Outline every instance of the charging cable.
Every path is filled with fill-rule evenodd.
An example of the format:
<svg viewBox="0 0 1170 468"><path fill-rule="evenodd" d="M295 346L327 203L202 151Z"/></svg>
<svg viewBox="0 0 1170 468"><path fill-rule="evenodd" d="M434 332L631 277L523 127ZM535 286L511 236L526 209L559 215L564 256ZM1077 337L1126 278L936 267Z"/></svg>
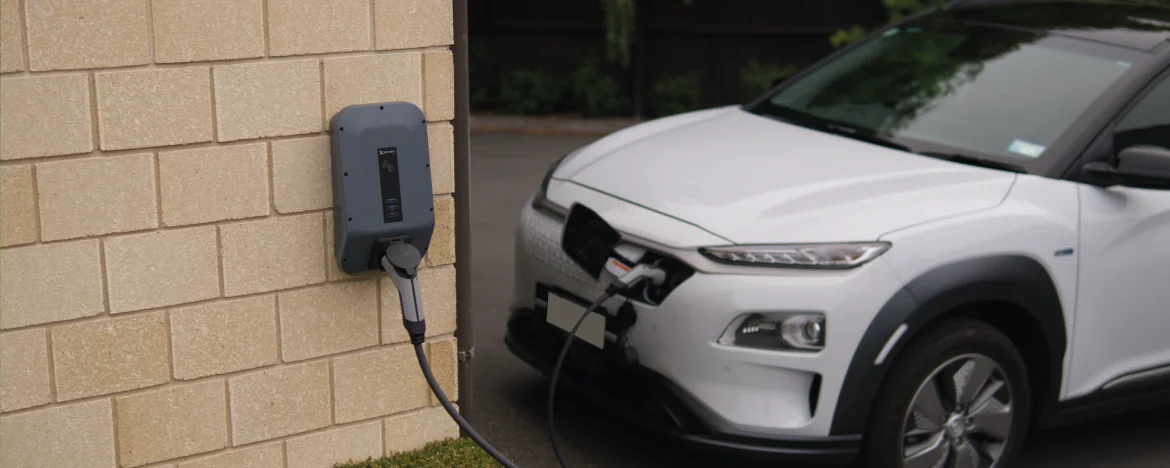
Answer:
<svg viewBox="0 0 1170 468"><path fill-rule="evenodd" d="M405 242L391 242L381 260L381 265L391 279L399 293L404 326L407 331L422 372L429 386L449 415L467 435L505 468L517 468L517 466L504 456L476 431L456 410L439 385L432 372L422 346L425 341L425 320L418 283L417 268L421 261L421 255L417 248ZM588 316L605 301L620 293L628 293L646 280L655 285L663 285L667 274L662 269L647 265L637 265L608 286L603 294L587 308L570 332L559 354L551 376L548 401L548 430L554 454L562 467L567 467L557 445L554 417L556 387L564 361L578 330Z"/></svg>
<svg viewBox="0 0 1170 468"><path fill-rule="evenodd" d="M425 322L417 276L417 268L421 261L421 255L417 248L405 242L394 242L388 248L381 260L381 265L395 285L399 293L404 325L408 333L423 374L428 384L446 411L467 435L502 465L507 468L518 467L498 451L479 434L472 427L456 410L444 393L433 375L422 346L425 341Z"/></svg>
<svg viewBox="0 0 1170 468"><path fill-rule="evenodd" d="M653 285L660 286L665 282L666 274L662 269L643 264L635 266L608 286L604 294L587 307L567 336L553 369L548 396L548 432L553 451L561 467L568 468L560 452L557 441L554 417L555 413L555 400L556 388L564 362L578 330L589 315L602 304L619 293L628 293L644 281L650 281Z"/></svg>

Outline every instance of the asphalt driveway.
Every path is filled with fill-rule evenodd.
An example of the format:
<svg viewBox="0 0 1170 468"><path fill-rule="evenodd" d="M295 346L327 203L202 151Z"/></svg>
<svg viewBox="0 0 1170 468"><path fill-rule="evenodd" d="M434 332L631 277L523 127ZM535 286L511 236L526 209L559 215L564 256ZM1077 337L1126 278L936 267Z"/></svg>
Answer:
<svg viewBox="0 0 1170 468"><path fill-rule="evenodd" d="M545 429L547 379L510 354L501 342L512 289L513 231L521 206L537 186L552 160L594 139L589 137L500 134L473 134L472 139L472 191L473 305L476 355L472 362L474 411L473 424L488 440L522 467L557 467ZM1170 409L1087 424L1045 433L1028 440L1023 466L1030 468L1161 468L1170 467ZM719 458L697 454L626 427L567 393L558 393L558 430L563 453L571 467L682 467L759 466L751 460Z"/></svg>

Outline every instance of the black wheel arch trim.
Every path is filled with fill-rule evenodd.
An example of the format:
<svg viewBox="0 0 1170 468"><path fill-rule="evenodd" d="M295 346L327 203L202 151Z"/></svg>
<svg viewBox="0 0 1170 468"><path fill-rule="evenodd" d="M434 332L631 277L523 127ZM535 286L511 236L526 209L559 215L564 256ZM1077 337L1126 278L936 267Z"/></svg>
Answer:
<svg viewBox="0 0 1170 468"><path fill-rule="evenodd" d="M872 408L887 371L902 349L926 326L947 313L978 302L993 301L1010 303L1026 311L1044 335L1048 359L1044 395L1034 395L1032 406L1043 413L1050 411L1058 400L1067 338L1063 309L1056 287L1047 269L1036 260L1022 255L1001 255L968 259L936 267L910 281L884 304L866 330L855 351L842 386L831 425L831 434L863 434ZM874 364L892 334L904 323L908 327L879 366Z"/></svg>

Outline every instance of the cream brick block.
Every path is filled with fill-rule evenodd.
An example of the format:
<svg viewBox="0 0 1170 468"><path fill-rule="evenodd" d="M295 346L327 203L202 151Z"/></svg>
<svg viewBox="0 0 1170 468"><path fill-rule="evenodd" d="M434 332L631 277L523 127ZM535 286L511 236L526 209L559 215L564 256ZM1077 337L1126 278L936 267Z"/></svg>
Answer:
<svg viewBox="0 0 1170 468"><path fill-rule="evenodd" d="M116 399L118 447L122 467L132 467L220 449L228 446L225 384L223 380L212 380L194 384L171 387Z"/></svg>
<svg viewBox="0 0 1170 468"><path fill-rule="evenodd" d="M176 145L208 141L212 139L212 115L210 75L207 67L184 67L99 73L95 75L98 106L99 130L102 150L109 150Z"/></svg>
<svg viewBox="0 0 1170 468"><path fill-rule="evenodd" d="M376 421L370 423L342 428L311 435L290 439L286 443L288 468L332 468L336 463L357 462L382 456L382 431L381 422Z"/></svg>
<svg viewBox="0 0 1170 468"><path fill-rule="evenodd" d="M29 46L29 58L32 70L102 68L144 64L149 61L149 44L147 3L142 0L25 0Z"/></svg>
<svg viewBox="0 0 1170 468"><path fill-rule="evenodd" d="M333 360L333 377L335 417L338 424L388 415L427 406L430 391L418 367L412 346L405 345L339 357Z"/></svg>
<svg viewBox="0 0 1170 468"><path fill-rule="evenodd" d="M432 372L448 399L454 401L458 399L458 355L457 340L453 337L429 342L427 348L428 362L432 368ZM440 401L431 391L430 398L431 405L439 405Z"/></svg>
<svg viewBox="0 0 1170 468"><path fill-rule="evenodd" d="M428 124L428 142L430 158L433 194L449 194L455 192L454 171L454 141L453 126L446 122Z"/></svg>
<svg viewBox="0 0 1170 468"><path fill-rule="evenodd" d="M281 213L289 213L324 209L332 206L331 164L330 141L329 136L322 136L278 141L272 142L272 152L274 203L276 210Z"/></svg>
<svg viewBox="0 0 1170 468"><path fill-rule="evenodd" d="M51 403L47 338L44 328L0 334L0 411L6 412Z"/></svg>
<svg viewBox="0 0 1170 468"><path fill-rule="evenodd" d="M283 360L288 362L301 360L378 345L378 320L377 283L372 280L353 282L329 283L320 286L279 294L280 326Z"/></svg>
<svg viewBox="0 0 1170 468"><path fill-rule="evenodd" d="M157 209L155 191L154 162L151 153L106 156L39 164L36 171L40 205L42 238L47 241L157 228Z"/></svg>
<svg viewBox="0 0 1170 468"><path fill-rule="evenodd" d="M3 267L3 272L0 276L0 328L7 329L85 317L99 314L105 310L101 268L100 248L98 239L32 246L0 250L0 263Z"/></svg>
<svg viewBox="0 0 1170 468"><path fill-rule="evenodd" d="M158 62L163 63L235 59L264 56L263 0L153 0L152 9L155 57Z"/></svg>
<svg viewBox="0 0 1170 468"><path fill-rule="evenodd" d="M377 49L400 49L453 44L453 15L452 2L445 0L375 0L376 45Z"/></svg>
<svg viewBox="0 0 1170 468"><path fill-rule="evenodd" d="M282 444L277 442L223 453L178 464L178 468L284 468Z"/></svg>
<svg viewBox="0 0 1170 468"><path fill-rule="evenodd" d="M0 159L9 160L90 152L94 149L88 79L83 73L52 76L6 77L0 80Z"/></svg>
<svg viewBox="0 0 1170 468"><path fill-rule="evenodd" d="M436 266L452 264L456 261L455 240L455 212L454 199L450 197L438 197L434 200L435 218L435 226L426 256L427 265Z"/></svg>
<svg viewBox="0 0 1170 468"><path fill-rule="evenodd" d="M452 333L456 330L456 272L453 267L419 270L420 289L426 320L428 337ZM381 294L382 328L383 344L406 342L410 338L402 325L402 315L399 295L393 283L389 279L384 278L380 280Z"/></svg>
<svg viewBox="0 0 1170 468"><path fill-rule="evenodd" d="M454 68L452 52L448 49L438 51L428 51L424 53L423 58L425 97L425 112L428 121L441 121L452 120L454 116Z"/></svg>
<svg viewBox="0 0 1170 468"><path fill-rule="evenodd" d="M20 166L7 166L0 168L0 245L5 247L35 242L37 238L36 215L36 197L31 164Z"/></svg>
<svg viewBox="0 0 1170 468"><path fill-rule="evenodd" d="M111 402L108 398L87 402L46 408L0 418L0 438L5 446L0 452L0 466L17 468L22 467L66 467L115 468L114 439Z"/></svg>
<svg viewBox="0 0 1170 468"><path fill-rule="evenodd" d="M322 131L320 67L318 60L297 60L221 66L214 69L217 126L219 141L230 141L243 139L311 133Z"/></svg>
<svg viewBox="0 0 1170 468"><path fill-rule="evenodd" d="M213 303L172 310L170 318L175 379L190 379L254 368L277 363L278 359L277 323L274 296L269 295Z"/></svg>
<svg viewBox="0 0 1170 468"><path fill-rule="evenodd" d="M148 314L62 326L51 330L52 348L58 400L64 401L146 387L166 383L170 373L166 318L162 311Z"/></svg>
<svg viewBox="0 0 1170 468"><path fill-rule="evenodd" d="M186 303L213 298L219 296L218 261L216 243L216 232L213 226L159 231L109 238L105 240L105 250L110 313L120 313Z"/></svg>
<svg viewBox="0 0 1170 468"><path fill-rule="evenodd" d="M240 445L281 437L327 426L330 424L330 396L328 363L323 361L252 373L230 379L231 423L234 445Z"/></svg>
<svg viewBox="0 0 1170 468"><path fill-rule="evenodd" d="M313 54L317 53L368 50L370 46L370 15L369 0L336 0L318 3L308 7L300 0L268 0L268 10L270 53L274 56Z"/></svg>
<svg viewBox="0 0 1170 468"><path fill-rule="evenodd" d="M348 105L381 102L401 101L410 102L422 109L421 54L413 52L333 58L324 60L326 116L330 117Z"/></svg>
<svg viewBox="0 0 1170 468"><path fill-rule="evenodd" d="M225 295L229 297L288 288L323 282L325 278L323 253L321 247L324 237L322 215L318 213L307 214L220 226Z"/></svg>
<svg viewBox="0 0 1170 468"><path fill-rule="evenodd" d="M1 0L0 5L0 72L4 73L14 71L26 70L23 52L25 47L21 25L22 10L20 8L20 0Z"/></svg>
<svg viewBox="0 0 1170 468"><path fill-rule="evenodd" d="M254 144L223 146L160 153L159 160L162 213L163 225L173 226L261 216L266 216L270 213L269 204L267 148L263 142Z"/></svg>
<svg viewBox="0 0 1170 468"><path fill-rule="evenodd" d="M416 450L431 442L452 438L459 437L459 427L441 407L433 407L407 414L393 416L384 420L385 452L387 456L398 453Z"/></svg>

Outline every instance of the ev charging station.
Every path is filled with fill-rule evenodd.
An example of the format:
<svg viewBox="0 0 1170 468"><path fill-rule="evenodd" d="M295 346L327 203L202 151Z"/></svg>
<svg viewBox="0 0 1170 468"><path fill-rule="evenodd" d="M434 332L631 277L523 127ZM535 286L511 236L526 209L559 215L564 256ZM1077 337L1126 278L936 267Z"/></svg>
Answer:
<svg viewBox="0 0 1170 468"><path fill-rule="evenodd" d="M423 111L413 104L404 101L347 106L333 116L330 122L335 251L338 267L349 275L367 271L385 271L398 289L404 323L426 381L449 414L469 436L505 467L515 466L482 438L459 414L442 391L432 373L422 347L425 340L425 318L418 284L417 269L428 249L435 225L426 120Z"/></svg>
<svg viewBox="0 0 1170 468"><path fill-rule="evenodd" d="M408 102L387 102L348 106L333 116L330 123L335 253L339 269L349 274L371 271L385 271L399 292L403 321L426 381L445 409L467 435L505 467L512 468L516 466L481 437L456 410L439 386L429 366L422 345L425 341L425 318L418 282L417 269L428 249L435 225L426 119L422 110ZM576 263L598 279L608 264L621 264L614 279L603 295L587 308L569 333L552 373L548 401L548 424L551 444L561 466L565 466L557 445L553 417L556 385L563 363L578 330L587 317L605 301L619 294L629 295L664 283L667 275L661 267L629 260L614 248L621 237L595 213L582 205L575 205L570 214L571 228L564 233L562 247Z"/></svg>

